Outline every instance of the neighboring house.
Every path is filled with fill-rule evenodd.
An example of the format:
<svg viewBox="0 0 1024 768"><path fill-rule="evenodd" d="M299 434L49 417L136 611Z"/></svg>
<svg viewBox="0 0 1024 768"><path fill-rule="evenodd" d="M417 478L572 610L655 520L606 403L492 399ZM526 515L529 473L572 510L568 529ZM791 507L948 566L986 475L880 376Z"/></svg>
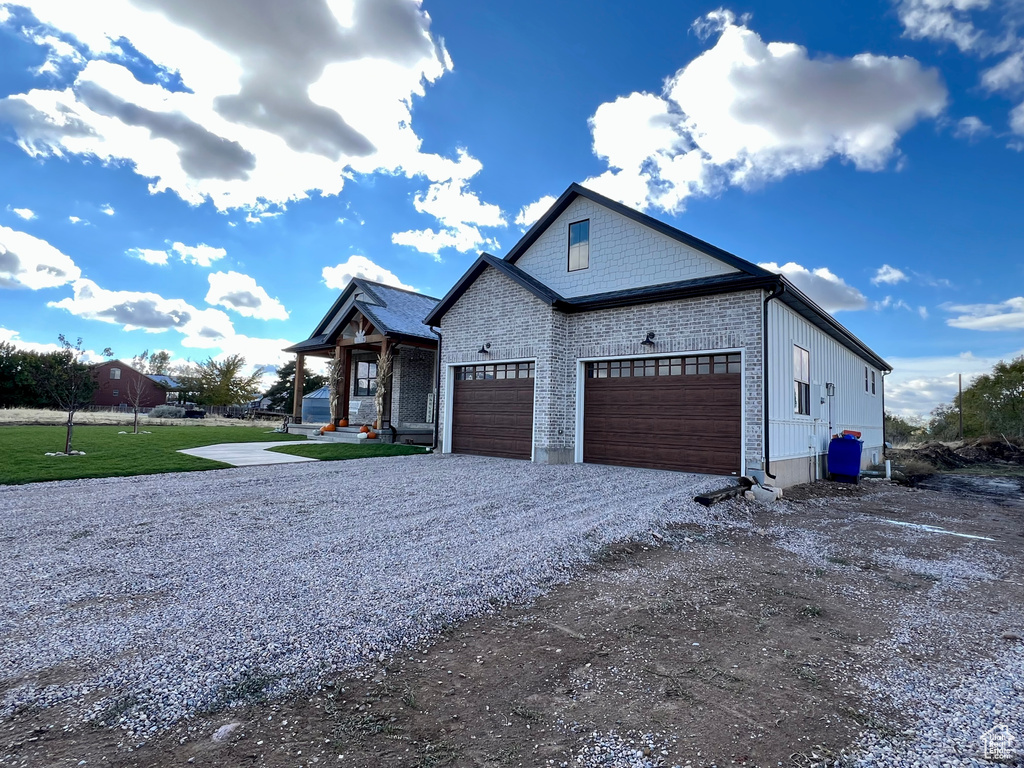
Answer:
<svg viewBox="0 0 1024 768"><path fill-rule="evenodd" d="M863 464L879 460L883 439L883 377L892 367L784 278L574 183L502 260L484 253L423 321L441 330L440 442L444 451L524 458L545 463L591 462L732 475L755 473L782 487L820 477L830 435L849 429L864 434Z"/></svg>
<svg viewBox="0 0 1024 768"><path fill-rule="evenodd" d="M165 375L145 375L120 360L115 360L92 365L92 374L97 383L93 396L92 404L99 406L117 406L132 407L135 394L141 387L140 407L149 408L176 401L178 394L175 390L179 386L175 380Z"/></svg>
<svg viewBox="0 0 1024 768"><path fill-rule="evenodd" d="M302 423L304 366L307 355L341 361L344 374L338 381L339 413L348 418L352 427L372 423L377 417L375 402L378 357L385 349L391 352L393 364L380 427L398 441L432 442L435 394L437 337L423 322L423 317L435 307L438 299L355 277L346 287L308 339L285 349L296 354L296 387L293 417L296 423Z"/></svg>

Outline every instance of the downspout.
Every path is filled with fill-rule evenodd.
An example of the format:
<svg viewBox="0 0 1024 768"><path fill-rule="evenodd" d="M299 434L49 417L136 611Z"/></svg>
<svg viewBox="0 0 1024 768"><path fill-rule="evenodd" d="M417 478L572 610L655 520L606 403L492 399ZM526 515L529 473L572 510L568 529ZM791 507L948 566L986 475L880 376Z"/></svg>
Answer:
<svg viewBox="0 0 1024 768"><path fill-rule="evenodd" d="M886 447L886 435L885 412L885 378L887 374L892 372L880 371L882 396L881 398L882 412L882 435L883 439L882 452L883 459L885 457L887 448Z"/></svg>
<svg viewBox="0 0 1024 768"><path fill-rule="evenodd" d="M436 451L439 446L439 425L440 403L441 357L443 336L439 328L430 325L430 330L437 335L438 341L436 354L435 391L435 396L433 420L433 438L432 451Z"/></svg>
<svg viewBox="0 0 1024 768"><path fill-rule="evenodd" d="M769 412L769 383L768 302L782 295L785 290L785 285L781 282L773 289L765 299L763 305L763 314L762 333L763 341L762 364L763 414L764 472L767 478L776 479L776 475L770 473L770 435Z"/></svg>

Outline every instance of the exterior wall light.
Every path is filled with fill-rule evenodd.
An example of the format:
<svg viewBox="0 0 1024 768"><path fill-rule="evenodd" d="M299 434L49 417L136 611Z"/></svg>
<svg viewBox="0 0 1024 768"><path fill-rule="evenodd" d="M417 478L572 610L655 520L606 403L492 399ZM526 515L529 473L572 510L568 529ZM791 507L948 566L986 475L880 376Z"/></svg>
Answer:
<svg viewBox="0 0 1024 768"><path fill-rule="evenodd" d="M492 344L488 343L483 344L477 354L490 354L490 348Z"/></svg>
<svg viewBox="0 0 1024 768"><path fill-rule="evenodd" d="M654 347L655 344L654 339L656 334L652 331L648 331L645 338L641 343L642 346L649 347Z"/></svg>

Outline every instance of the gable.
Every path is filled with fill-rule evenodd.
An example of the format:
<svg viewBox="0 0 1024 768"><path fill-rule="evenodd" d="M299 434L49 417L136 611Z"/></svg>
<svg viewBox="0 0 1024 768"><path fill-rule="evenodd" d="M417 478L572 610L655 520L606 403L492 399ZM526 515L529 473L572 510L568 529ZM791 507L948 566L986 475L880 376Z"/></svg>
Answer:
<svg viewBox="0 0 1024 768"><path fill-rule="evenodd" d="M557 293L566 298L617 291L729 274L738 274L740 270L580 194L547 227L525 251L517 256L515 265ZM569 272L568 267L568 232L570 224L585 219L590 221L589 268Z"/></svg>

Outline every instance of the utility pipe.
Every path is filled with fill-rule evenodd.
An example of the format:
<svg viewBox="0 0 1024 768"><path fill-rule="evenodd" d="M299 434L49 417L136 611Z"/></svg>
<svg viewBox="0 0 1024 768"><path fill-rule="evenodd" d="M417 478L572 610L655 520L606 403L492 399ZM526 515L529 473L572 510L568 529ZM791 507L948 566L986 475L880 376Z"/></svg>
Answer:
<svg viewBox="0 0 1024 768"><path fill-rule="evenodd" d="M785 290L785 285L780 281L778 285L774 287L764 301L763 306L763 314L762 333L763 341L762 364L763 416L764 472L767 478L776 479L777 475L770 473L770 435L769 412L769 360L768 355L769 351L768 338L768 302L782 295Z"/></svg>

